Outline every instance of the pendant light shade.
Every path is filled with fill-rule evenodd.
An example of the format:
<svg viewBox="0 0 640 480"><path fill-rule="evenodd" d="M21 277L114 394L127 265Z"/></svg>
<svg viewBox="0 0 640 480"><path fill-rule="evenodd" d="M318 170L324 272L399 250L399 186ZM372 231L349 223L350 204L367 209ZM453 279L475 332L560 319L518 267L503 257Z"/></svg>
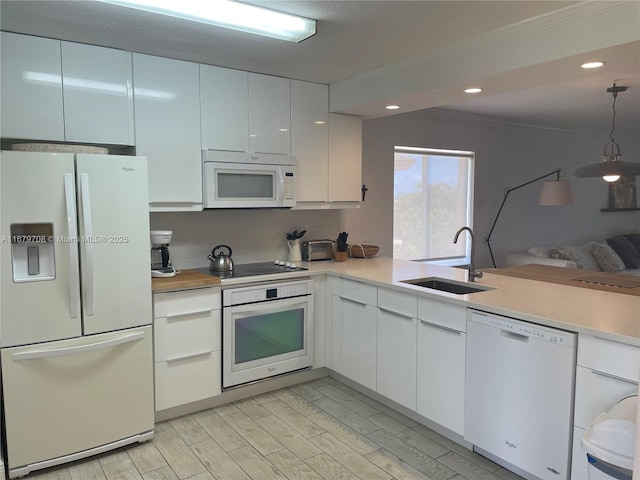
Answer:
<svg viewBox="0 0 640 480"><path fill-rule="evenodd" d="M624 162L619 158L622 156L619 145L615 141L613 136L615 128L615 105L618 93L626 91L627 87L621 86L614 85L606 90L613 94L613 107L612 128L609 135L610 141L605 145L602 158L602 162L581 167L576 170L573 175L575 177L602 177L605 181L612 182L616 181L622 176L636 176L640 175L640 163L632 162Z"/></svg>

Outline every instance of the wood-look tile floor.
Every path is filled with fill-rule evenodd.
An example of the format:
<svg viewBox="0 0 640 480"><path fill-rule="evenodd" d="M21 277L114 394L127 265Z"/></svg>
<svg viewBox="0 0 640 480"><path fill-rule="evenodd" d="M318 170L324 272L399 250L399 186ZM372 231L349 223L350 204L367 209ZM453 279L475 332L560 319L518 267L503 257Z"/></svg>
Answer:
<svg viewBox="0 0 640 480"><path fill-rule="evenodd" d="M520 477L479 455L466 449L403 415L329 377L279 390L156 424L154 439L81 461L30 474L26 479L51 480L250 480L415 480L514 480Z"/></svg>

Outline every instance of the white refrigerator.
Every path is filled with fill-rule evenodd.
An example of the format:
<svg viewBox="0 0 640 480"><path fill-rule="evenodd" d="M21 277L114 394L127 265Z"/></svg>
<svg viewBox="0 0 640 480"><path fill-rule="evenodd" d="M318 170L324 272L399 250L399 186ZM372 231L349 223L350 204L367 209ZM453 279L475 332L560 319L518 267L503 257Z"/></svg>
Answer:
<svg viewBox="0 0 640 480"><path fill-rule="evenodd" d="M130 156L2 151L0 157L0 352L4 425L4 462L11 479L32 471L85 457L124 445L152 438L154 425L151 292L147 164L146 158Z"/></svg>

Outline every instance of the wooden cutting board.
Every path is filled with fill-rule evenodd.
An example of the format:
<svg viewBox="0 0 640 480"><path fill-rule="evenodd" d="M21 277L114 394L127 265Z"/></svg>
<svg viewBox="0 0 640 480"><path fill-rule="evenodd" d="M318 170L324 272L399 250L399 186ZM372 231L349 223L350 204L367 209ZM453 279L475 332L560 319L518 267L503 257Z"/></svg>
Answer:
<svg viewBox="0 0 640 480"><path fill-rule="evenodd" d="M578 287L631 295L640 296L640 277L618 273L601 272L543 265L531 264L507 268L487 270L487 273L514 277Z"/></svg>

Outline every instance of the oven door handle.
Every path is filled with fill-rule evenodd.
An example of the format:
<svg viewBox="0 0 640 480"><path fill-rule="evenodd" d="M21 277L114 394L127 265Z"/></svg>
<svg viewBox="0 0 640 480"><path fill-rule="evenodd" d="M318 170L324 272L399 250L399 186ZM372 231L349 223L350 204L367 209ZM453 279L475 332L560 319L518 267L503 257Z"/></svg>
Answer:
<svg viewBox="0 0 640 480"><path fill-rule="evenodd" d="M299 305L304 308L310 308L312 301L312 294L290 298L243 305L223 307L223 314L229 312L234 315L241 315L246 317L280 312L288 310L295 306Z"/></svg>

